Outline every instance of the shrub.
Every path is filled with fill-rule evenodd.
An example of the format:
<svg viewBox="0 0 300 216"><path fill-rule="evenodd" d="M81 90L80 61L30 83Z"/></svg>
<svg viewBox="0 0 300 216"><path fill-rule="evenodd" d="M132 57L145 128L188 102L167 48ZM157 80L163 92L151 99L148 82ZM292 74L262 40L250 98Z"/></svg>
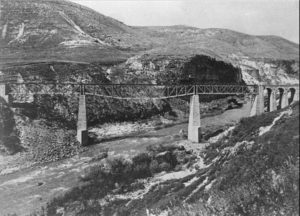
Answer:
<svg viewBox="0 0 300 216"><path fill-rule="evenodd" d="M171 145L173 144L165 145L160 144L158 145L151 145L147 146L146 150L151 154L155 153L153 154L158 154L158 153L167 151L172 152L177 149L178 150L185 150L183 146Z"/></svg>
<svg viewBox="0 0 300 216"><path fill-rule="evenodd" d="M16 136L7 136L2 138L2 143L0 138L0 145L1 147L1 143L5 148L7 153L10 154L14 154L22 151L25 150L24 147L23 148L20 144L20 141L18 137Z"/></svg>
<svg viewBox="0 0 300 216"><path fill-rule="evenodd" d="M122 175L127 173L131 173L132 167L132 163L128 160L122 157L117 157L119 158L108 159L107 162L111 170L110 171L111 174L116 175Z"/></svg>
<svg viewBox="0 0 300 216"><path fill-rule="evenodd" d="M168 162L164 162L160 164L159 163L159 167L160 171L170 171L172 167L171 164L167 163Z"/></svg>
<svg viewBox="0 0 300 216"><path fill-rule="evenodd" d="M100 179L104 169L105 168L101 165L96 165L91 167L86 170L85 169L85 174L79 177L80 180L83 181L91 181L96 179Z"/></svg>
<svg viewBox="0 0 300 216"><path fill-rule="evenodd" d="M142 153L136 156L132 159L133 163L133 176L136 178L143 178L151 176L150 165L151 161L151 157L146 153Z"/></svg>
<svg viewBox="0 0 300 216"><path fill-rule="evenodd" d="M67 213L73 214L88 215L96 210L99 214L109 212L105 215L110 215L118 211L122 215L127 215L128 206L125 206L126 202L125 200L120 200L110 201L108 206L106 206L103 210L98 201L103 198L108 194L113 193L123 193L144 188L143 183L135 180L149 177L156 173L163 171L169 171L174 169L178 164L186 162L185 158L180 162L177 161L176 157L179 153L183 157L187 153L183 147L158 145L149 147L150 151L149 153L142 153L137 155L130 160L122 157L118 157L110 159L106 159L107 164L94 166L88 169L86 174L79 179L85 183L80 186L73 188L63 196L53 199L47 207L47 211L48 215L55 215L56 209L63 206ZM164 194L169 190L168 187L164 187L160 193ZM159 154L160 162L155 156ZM183 187L180 182L178 186Z"/></svg>
<svg viewBox="0 0 300 216"><path fill-rule="evenodd" d="M132 158L133 164L139 164L144 163L149 164L151 162L151 158L149 154L147 153L142 153L140 154L139 154Z"/></svg>
<svg viewBox="0 0 300 216"><path fill-rule="evenodd" d="M152 160L150 164L150 171L152 174L160 172L159 164L157 160Z"/></svg>

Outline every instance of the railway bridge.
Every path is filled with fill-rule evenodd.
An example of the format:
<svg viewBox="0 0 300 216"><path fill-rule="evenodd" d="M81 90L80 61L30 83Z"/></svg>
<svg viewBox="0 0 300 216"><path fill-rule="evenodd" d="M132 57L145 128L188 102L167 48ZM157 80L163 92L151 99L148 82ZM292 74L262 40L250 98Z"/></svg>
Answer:
<svg viewBox="0 0 300 216"><path fill-rule="evenodd" d="M259 115L266 111L272 111L283 108L295 101L299 101L299 85L268 85L264 84L256 85L230 85L226 84L210 85L164 85L142 84L101 84L97 83L55 82L25 82L18 76L0 76L0 97L4 98L9 103L17 97L39 95L64 95L68 97L77 96L79 100L77 127L77 139L81 144L85 145L88 139L87 122L86 96L109 98L113 98L123 100L142 100L165 99L178 97L189 96L190 98L189 122L188 127L188 139L194 142L201 142L201 133L200 106L199 95L243 95L250 96L252 104L250 116Z"/></svg>

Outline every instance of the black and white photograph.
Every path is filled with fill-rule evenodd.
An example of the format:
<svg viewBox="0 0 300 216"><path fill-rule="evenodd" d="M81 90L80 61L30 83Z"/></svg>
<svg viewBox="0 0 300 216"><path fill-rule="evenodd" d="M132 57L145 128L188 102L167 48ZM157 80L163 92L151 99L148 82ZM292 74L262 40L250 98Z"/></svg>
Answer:
<svg viewBox="0 0 300 216"><path fill-rule="evenodd" d="M0 216L299 216L299 0L0 0Z"/></svg>

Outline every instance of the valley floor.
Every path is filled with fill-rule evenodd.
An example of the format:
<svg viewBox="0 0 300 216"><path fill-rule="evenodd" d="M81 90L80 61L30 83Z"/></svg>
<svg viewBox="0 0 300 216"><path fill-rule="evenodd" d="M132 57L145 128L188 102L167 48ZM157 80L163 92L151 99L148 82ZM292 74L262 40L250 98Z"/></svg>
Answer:
<svg viewBox="0 0 300 216"><path fill-rule="evenodd" d="M197 144L191 143L178 135L180 130L187 131L187 123L181 123L159 129L147 128L147 132L141 132L133 136L126 134L126 129L122 135L126 138L121 138L119 133L115 135L119 138L113 140L113 133L110 140L104 141L90 147L84 152L74 157L67 159L55 162L40 165L36 165L18 170L12 172L14 168L7 168L7 172L0 175L0 215L5 215L15 213L18 215L26 215L44 206L50 199L63 193L69 189L79 184L78 178L84 174L84 169L91 166L97 162L103 153L104 149L108 149L108 155L112 157L119 155L131 157L146 150L146 147L152 144L169 144L173 143L179 145L183 145L191 149L200 151L206 143ZM205 131L215 131L218 129L227 127L237 122L240 118L249 116L250 107L247 103L243 108L237 109L229 110L220 115L208 117L202 119L202 127ZM127 124L115 125L115 131L122 131ZM101 137L101 130L94 127L93 131Z"/></svg>

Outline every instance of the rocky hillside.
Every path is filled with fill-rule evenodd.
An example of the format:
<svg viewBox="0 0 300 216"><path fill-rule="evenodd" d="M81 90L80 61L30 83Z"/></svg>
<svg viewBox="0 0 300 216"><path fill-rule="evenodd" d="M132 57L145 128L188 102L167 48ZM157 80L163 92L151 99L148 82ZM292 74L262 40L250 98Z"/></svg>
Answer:
<svg viewBox="0 0 300 216"><path fill-rule="evenodd" d="M41 63L48 66L47 73L52 73L55 69L60 67L60 62L73 65L78 69L82 68L82 63L93 64L88 68L97 73L103 73L107 76L117 69L120 75L125 75L129 71L133 76L129 81L138 81L141 74L144 80L151 79L151 82L157 82L151 78L158 72L164 76L170 77L168 67L177 73L185 75L192 70L198 76L197 81L205 82L209 81L220 82L226 82L212 66L197 60L196 55L207 56L219 61L223 61L240 69L241 73L229 74L236 69L225 69L227 77L233 82L240 81L242 76L246 83L256 83L261 81L272 83L297 83L299 72L299 45L276 36L253 36L225 29L201 29L185 26L155 27L132 27L83 6L64 0L60 1L56 0L1 0L0 27L1 34L0 43L0 69L5 73L13 73L18 66L23 71L30 73L39 70ZM63 72L56 73L67 73L77 69L65 68ZM189 67L197 61L202 67ZM109 81L125 82L121 78L116 78ZM203 73L209 73L210 79Z"/></svg>
<svg viewBox="0 0 300 216"><path fill-rule="evenodd" d="M80 179L80 186L72 189L62 196L51 201L44 210L44 215L129 215L146 215L150 216L163 215L241 215L256 215L260 216L277 215L298 215L299 207L299 131L299 103L292 105L292 108L243 119L236 125L211 139L211 144L199 151L199 148L182 141L172 146L151 146L146 153L139 154L131 159L126 158L107 158L100 161L98 165L90 168ZM286 128L290 128L287 132Z"/></svg>
<svg viewBox="0 0 300 216"><path fill-rule="evenodd" d="M0 23L2 35L0 42L1 50L1 62L15 62L24 61L28 62L57 60L88 62L95 61L108 63L123 60L130 54L130 50L139 50L140 44L147 44L147 41L142 38L136 30L118 21L100 14L90 9L68 1L48 0L29 0L23 1L15 0L11 1L7 0L1 0L1 18ZM127 52L121 52L124 48Z"/></svg>
<svg viewBox="0 0 300 216"><path fill-rule="evenodd" d="M80 179L80 186L72 189L62 196L57 198L50 202L43 214L58 215L98 214L105 215L195 215L199 214L204 215L253 215L298 215L299 187L298 183L299 179L298 171L299 165L299 104L294 104L291 109L279 111L241 120L239 124L216 136L211 139L212 144L201 150L183 141L174 146L151 146L146 153L139 154L131 159L126 158L107 158L100 161L98 165L90 168ZM288 132L282 128L292 128Z"/></svg>

